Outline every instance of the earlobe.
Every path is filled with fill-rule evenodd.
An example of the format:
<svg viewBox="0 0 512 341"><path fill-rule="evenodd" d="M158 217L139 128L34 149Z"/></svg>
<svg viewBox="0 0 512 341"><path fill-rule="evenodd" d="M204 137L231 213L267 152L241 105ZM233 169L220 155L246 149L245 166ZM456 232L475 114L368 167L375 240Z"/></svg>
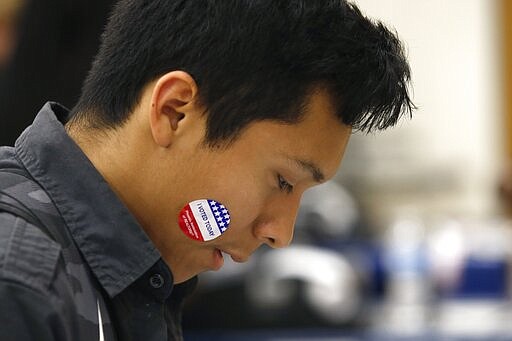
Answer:
<svg viewBox="0 0 512 341"><path fill-rule="evenodd" d="M173 71L164 75L157 80L154 86L151 101L149 121L153 139L159 146L166 148L170 146L181 127L181 123L191 111L193 109L197 91L197 86L194 80L188 73L181 71Z"/></svg>

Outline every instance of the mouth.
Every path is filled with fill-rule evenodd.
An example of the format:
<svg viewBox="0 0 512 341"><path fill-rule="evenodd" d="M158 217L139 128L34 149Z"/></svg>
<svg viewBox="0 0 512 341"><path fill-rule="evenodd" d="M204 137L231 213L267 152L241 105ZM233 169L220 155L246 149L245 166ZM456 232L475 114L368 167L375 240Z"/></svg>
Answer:
<svg viewBox="0 0 512 341"><path fill-rule="evenodd" d="M225 255L230 256L230 257L234 262L239 263L244 263L248 261L249 257L250 256L242 256L232 252L230 252L215 248L213 254L213 261L212 270L216 271L221 269L224 263L224 257Z"/></svg>
<svg viewBox="0 0 512 341"><path fill-rule="evenodd" d="M235 255L230 255L232 260L237 263L244 263L248 261L248 257L244 257Z"/></svg>
<svg viewBox="0 0 512 341"><path fill-rule="evenodd" d="M223 253L230 256L233 261L237 263L243 263L247 262L249 257L247 256L242 256L233 252L221 251Z"/></svg>
<svg viewBox="0 0 512 341"><path fill-rule="evenodd" d="M213 256L213 263L212 268L215 272L216 271L221 269L224 263L224 259L221 250L217 249L214 249Z"/></svg>

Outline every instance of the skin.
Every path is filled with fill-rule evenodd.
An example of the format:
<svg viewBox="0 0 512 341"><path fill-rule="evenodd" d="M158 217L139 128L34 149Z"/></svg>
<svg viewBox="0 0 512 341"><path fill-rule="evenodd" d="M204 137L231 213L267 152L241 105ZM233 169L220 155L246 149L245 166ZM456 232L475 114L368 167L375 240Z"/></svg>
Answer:
<svg viewBox="0 0 512 341"><path fill-rule="evenodd" d="M198 89L191 76L181 71L173 71L146 86L139 103L126 123L114 130L93 133L83 129L68 129L69 133L137 219L153 242L172 271L175 283L180 283L204 271L219 269L223 263L222 253L229 255L237 262L244 262L261 245L266 244L273 248L284 247L291 242L296 215L301 197L305 190L334 176L339 166L351 133L351 128L340 123L334 114L328 93L320 88L311 93L304 118L298 124L287 124L271 121L263 121L250 124L233 143L224 148L208 148L204 143L206 117L197 97ZM204 198L213 199L224 204L230 210L231 222L229 229L219 237L206 243L190 239L179 228L177 218L181 209L191 201Z"/></svg>

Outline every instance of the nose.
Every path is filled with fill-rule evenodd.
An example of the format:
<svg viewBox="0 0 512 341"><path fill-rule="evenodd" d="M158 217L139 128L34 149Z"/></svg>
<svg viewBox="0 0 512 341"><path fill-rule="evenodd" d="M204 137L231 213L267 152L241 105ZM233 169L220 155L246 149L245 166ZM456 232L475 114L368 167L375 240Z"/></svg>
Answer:
<svg viewBox="0 0 512 341"><path fill-rule="evenodd" d="M295 197L288 197L284 200L274 201L270 202L266 207L255 227L254 233L257 239L273 248L282 248L288 246L291 242L293 237L295 222L300 202L300 196Z"/></svg>

